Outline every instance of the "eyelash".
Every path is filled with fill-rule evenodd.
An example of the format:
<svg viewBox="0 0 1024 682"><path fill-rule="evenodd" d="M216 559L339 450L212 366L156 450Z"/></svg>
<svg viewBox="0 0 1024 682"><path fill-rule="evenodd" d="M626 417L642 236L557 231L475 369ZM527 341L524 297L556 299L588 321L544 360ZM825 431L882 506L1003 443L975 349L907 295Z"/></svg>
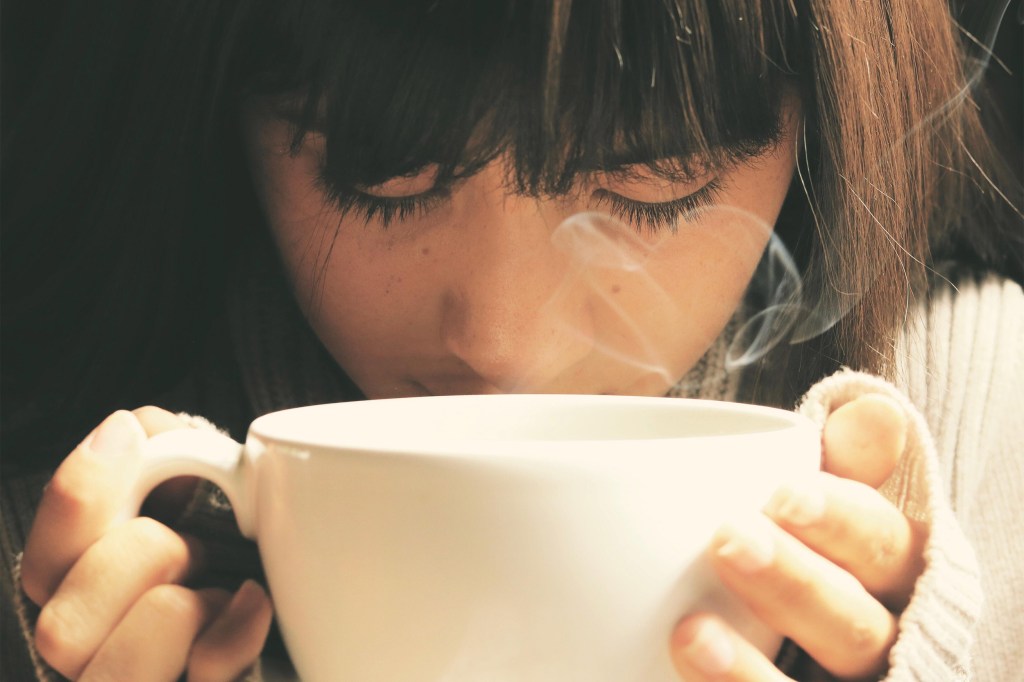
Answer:
<svg viewBox="0 0 1024 682"><path fill-rule="evenodd" d="M362 219L365 225L376 219L384 230L396 220L403 221L411 217L421 217L444 204L452 195L449 187L436 187L420 194L401 197L379 197L356 191L337 190L327 178L321 174L317 178L316 185L341 211L343 215L353 214Z"/></svg>
<svg viewBox="0 0 1024 682"><path fill-rule="evenodd" d="M680 219L691 224L699 219L704 209L714 204L722 189L721 179L716 177L696 191L683 197L664 202L643 202L631 200L604 189L598 189L594 193L598 200L608 202L611 206L613 215L630 223L638 229L653 233L666 229L673 233L677 230Z"/></svg>
<svg viewBox="0 0 1024 682"><path fill-rule="evenodd" d="M629 199L604 189L595 190L592 196L599 202L608 202L613 215L633 225L636 230L652 233L667 229L674 234L680 221L693 222L699 218L702 210L713 204L722 188L720 178L714 178L700 189L686 196L664 202L642 202ZM444 204L452 195L449 187L436 187L420 194L402 197L379 197L356 191L338 191L332 187L326 178L320 177L317 184L345 215L353 214L362 219L365 225L376 219L384 230L396 220L400 222L412 217L422 217Z"/></svg>

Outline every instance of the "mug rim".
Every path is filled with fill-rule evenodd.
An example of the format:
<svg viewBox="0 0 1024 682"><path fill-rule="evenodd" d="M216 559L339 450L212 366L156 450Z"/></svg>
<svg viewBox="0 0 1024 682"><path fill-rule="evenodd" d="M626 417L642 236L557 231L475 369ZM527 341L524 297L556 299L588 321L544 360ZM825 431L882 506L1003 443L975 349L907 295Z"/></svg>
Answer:
<svg viewBox="0 0 1024 682"><path fill-rule="evenodd" d="M482 446L492 455L521 454L523 443L529 443L541 447L556 445L563 450L572 450L574 444L590 450L608 447L621 448L625 442L635 446L650 443L661 449L666 441L697 442L714 439L784 438L794 431L821 430L810 418L796 412L768 406L708 399L600 394L470 394L456 395L400 397L317 404L284 409L260 416L250 424L246 439L284 447L306 455L313 449L347 452L434 457L459 456L478 453ZM394 405L407 405L413 402L452 409L464 404L492 403L497 410L503 405L533 408L564 405L568 403L578 405L666 406L668 401L681 410L698 409L733 415L747 414L779 423L777 428L743 431L699 434L681 433L677 435L656 437L526 438L505 440L478 438L404 440L391 434L375 439L355 435L347 442L315 436L296 437L294 419L298 413L325 412L350 412L347 416L359 416L358 412L385 410Z"/></svg>

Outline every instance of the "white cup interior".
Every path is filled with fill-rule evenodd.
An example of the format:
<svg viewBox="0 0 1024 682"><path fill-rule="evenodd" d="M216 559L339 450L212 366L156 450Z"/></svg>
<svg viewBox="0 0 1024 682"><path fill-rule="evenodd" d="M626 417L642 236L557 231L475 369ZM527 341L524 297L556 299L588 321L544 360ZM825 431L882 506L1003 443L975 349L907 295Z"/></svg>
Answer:
<svg viewBox="0 0 1024 682"><path fill-rule="evenodd" d="M389 399L307 407L270 414L253 423L251 432L271 440L332 447L355 447L372 450L406 449L412 444L423 451L459 443L502 441L516 443L570 441L594 441L675 439L767 433L794 427L798 417L781 410L723 402L620 396L567 395L476 395Z"/></svg>

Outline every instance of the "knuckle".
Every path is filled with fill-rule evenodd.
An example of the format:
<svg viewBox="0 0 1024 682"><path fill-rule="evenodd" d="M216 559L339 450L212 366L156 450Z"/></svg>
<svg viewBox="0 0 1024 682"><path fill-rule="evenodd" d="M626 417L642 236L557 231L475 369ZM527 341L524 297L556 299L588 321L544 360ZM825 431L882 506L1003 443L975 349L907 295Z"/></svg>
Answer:
<svg viewBox="0 0 1024 682"><path fill-rule="evenodd" d="M62 466L57 470L44 491L42 503L52 508L55 513L62 517L73 518L95 506L98 501L95 486L89 484L88 476L89 472L83 471L84 463L80 461L73 463L77 466Z"/></svg>
<svg viewBox="0 0 1024 682"><path fill-rule="evenodd" d="M162 523L150 517L141 516L132 519L127 523L130 527L129 533L136 541L151 544L161 544L176 536L172 530Z"/></svg>
<svg viewBox="0 0 1024 682"><path fill-rule="evenodd" d="M834 671L844 677L862 677L870 671L875 669L885 657L887 646L885 633L873 624L864 620L858 620L848 624L843 650L844 659Z"/></svg>
<svg viewBox="0 0 1024 682"><path fill-rule="evenodd" d="M149 589L140 597L137 607L141 608L156 618L158 622L164 623L190 621L194 619L197 607L195 594L190 590L182 586L171 584L162 584Z"/></svg>
<svg viewBox="0 0 1024 682"><path fill-rule="evenodd" d="M784 604L803 604L815 599L820 590L820 586L812 574L805 572L798 572L794 574L787 574L778 580L774 581L775 594L774 601Z"/></svg>
<svg viewBox="0 0 1024 682"><path fill-rule="evenodd" d="M31 602L42 608L53 596L54 590L41 567L36 566L29 556L25 555L22 559L20 577L22 590Z"/></svg>
<svg viewBox="0 0 1024 682"><path fill-rule="evenodd" d="M158 569L168 569L174 574L188 563L189 551L185 539L163 523L148 517L137 517L126 524L127 541L139 555L148 557L148 564Z"/></svg>
<svg viewBox="0 0 1024 682"><path fill-rule="evenodd" d="M876 652L879 642L880 637L875 628L865 621L858 620L850 624L847 639L847 648L854 658L862 660L864 656Z"/></svg>
<svg viewBox="0 0 1024 682"><path fill-rule="evenodd" d="M869 563L878 569L884 569L896 563L900 555L901 543L891 528L880 528L872 537L868 554Z"/></svg>
<svg viewBox="0 0 1024 682"><path fill-rule="evenodd" d="M132 563L137 577L133 578L136 583L153 585L182 582L190 573L194 567L192 547L184 537L158 521L147 517L136 517L114 528L97 544L101 549L91 556L94 565L104 562L123 562L125 557L132 557Z"/></svg>
<svg viewBox="0 0 1024 682"><path fill-rule="evenodd" d="M89 657L89 653L81 640L75 635L81 631L81 626L76 628L67 616L57 605L49 604L41 610L35 625L34 640L36 651L56 671L68 678L74 678L78 670Z"/></svg>

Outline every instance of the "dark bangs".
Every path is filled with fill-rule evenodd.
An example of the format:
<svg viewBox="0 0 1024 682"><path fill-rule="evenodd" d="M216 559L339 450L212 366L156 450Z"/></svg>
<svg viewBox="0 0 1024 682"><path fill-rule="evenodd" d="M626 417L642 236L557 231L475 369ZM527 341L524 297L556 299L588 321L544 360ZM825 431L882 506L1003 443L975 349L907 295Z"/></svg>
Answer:
<svg viewBox="0 0 1024 682"><path fill-rule="evenodd" d="M519 192L554 195L568 190L579 173L645 163L663 173L684 176L764 151L777 139L780 128L780 106L786 80L794 74L787 43L795 31L789 4L749 0L721 3L710 0L609 0L605 2L474 0L331 2L316 0L282 3L275 0L250 18L255 22L243 83L246 95L271 95L277 109L296 124L296 147L310 131L326 136L325 178L338 189L369 186L436 165L440 183L471 174L503 153L511 160L509 179Z"/></svg>

